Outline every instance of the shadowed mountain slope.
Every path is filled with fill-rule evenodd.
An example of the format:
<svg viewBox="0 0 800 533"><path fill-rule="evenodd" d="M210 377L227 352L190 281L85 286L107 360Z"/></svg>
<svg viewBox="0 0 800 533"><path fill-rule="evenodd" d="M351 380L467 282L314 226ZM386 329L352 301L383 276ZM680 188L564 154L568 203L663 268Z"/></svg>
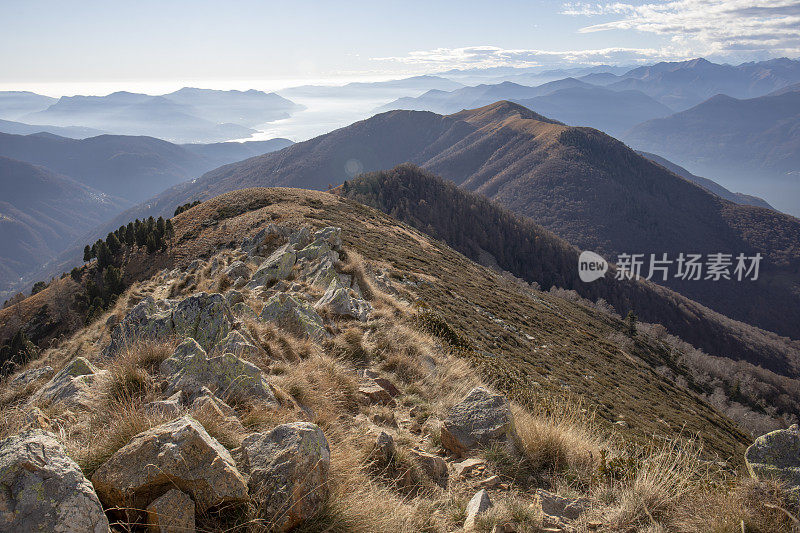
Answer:
<svg viewBox="0 0 800 533"><path fill-rule="evenodd" d="M385 113L274 153L223 166L189 183L181 184L121 216L114 227L130 219L150 215L170 215L175 207L191 200L206 199L231 190L257 185L325 189L363 171L381 170L411 161L469 190L479 192L519 214L526 215L572 244L616 258L619 253L667 254L674 259L678 253L764 254L758 283L666 280L670 287L730 317L800 339L800 291L797 284L800 267L800 221L764 208L735 205L684 179L634 152L617 140L593 129L568 127L509 101L500 103L443 117L429 112L397 111Z"/></svg>

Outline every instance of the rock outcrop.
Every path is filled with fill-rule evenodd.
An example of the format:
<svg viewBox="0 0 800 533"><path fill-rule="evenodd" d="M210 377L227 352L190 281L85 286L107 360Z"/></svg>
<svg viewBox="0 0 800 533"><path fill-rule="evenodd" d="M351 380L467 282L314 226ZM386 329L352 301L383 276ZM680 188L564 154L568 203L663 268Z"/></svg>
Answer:
<svg viewBox="0 0 800 533"><path fill-rule="evenodd" d="M350 295L350 290L341 284L337 278L331 281L326 291L314 307L320 311L324 311L335 316L348 317L357 319L363 322L366 321L372 310L372 306L364 300L354 297Z"/></svg>
<svg viewBox="0 0 800 533"><path fill-rule="evenodd" d="M172 356L163 361L160 366L160 372L166 377L168 384L167 390L170 394L181 390L192 397L199 395L206 387L222 398L227 398L241 401L256 399L274 403L275 398L260 369L256 366L230 353L224 353L210 357L194 338L187 338L177 346Z"/></svg>
<svg viewBox="0 0 800 533"><path fill-rule="evenodd" d="M789 428L770 432L757 438L752 445L748 447L745 453L745 461L749 472L752 477L758 479L776 479L785 483L793 492L800 493L800 429L796 424Z"/></svg>
<svg viewBox="0 0 800 533"><path fill-rule="evenodd" d="M301 336L317 341L322 340L330 336L325 328L323 320L313 307L295 296L283 293L279 293L269 298L259 315L260 319L273 322L280 326Z"/></svg>
<svg viewBox="0 0 800 533"><path fill-rule="evenodd" d="M84 476L77 464L68 457L53 434L40 430L32 430L0 441L0 524L0 530L11 532L44 531L66 533L108 533L109 524L99 500L91 484Z"/></svg>
<svg viewBox="0 0 800 533"><path fill-rule="evenodd" d="M85 358L79 356L68 364L30 398L31 403L59 403L69 407L87 407L91 405L93 390L106 375L107 371L99 370Z"/></svg>
<svg viewBox="0 0 800 533"><path fill-rule="evenodd" d="M258 268L253 274L251 280L246 286L249 288L254 288L260 286L265 286L274 281L281 280L288 278L297 259L297 255L292 244L286 244L273 252Z"/></svg>
<svg viewBox="0 0 800 533"><path fill-rule="evenodd" d="M228 502L244 501L248 498L247 484L228 451L205 431L202 425L190 416L185 416L174 421L155 427L136 436L97 469L91 478L98 495L105 506L126 509L145 509L157 498L174 488L190 495L194 501L198 512L203 512L212 507Z"/></svg>
<svg viewBox="0 0 800 533"><path fill-rule="evenodd" d="M327 440L319 427L306 421L279 425L268 433L250 435L244 439L242 446L243 462L249 470L250 478L248 484L251 497L260 507L262 516L266 519L270 529L277 531L288 531L320 511L328 497L328 478L330 466L330 451Z"/></svg>
<svg viewBox="0 0 800 533"><path fill-rule="evenodd" d="M462 401L451 409L441 427L441 437L442 445L448 450L457 455L462 455L480 445L486 445L493 441L504 439L510 435L513 425L509 403L503 395L495 394L484 388L476 387Z"/></svg>

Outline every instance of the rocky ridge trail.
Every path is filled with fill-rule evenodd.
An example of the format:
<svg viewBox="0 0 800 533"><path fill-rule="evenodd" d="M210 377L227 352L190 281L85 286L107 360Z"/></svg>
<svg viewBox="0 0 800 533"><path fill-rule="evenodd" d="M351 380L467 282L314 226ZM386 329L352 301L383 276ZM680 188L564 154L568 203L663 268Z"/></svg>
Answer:
<svg viewBox="0 0 800 533"><path fill-rule="evenodd" d="M0 501L0 524L23 530L37 528L68 531L105 531L110 527L146 527L153 531L232 530L249 527L267 531L325 530L332 522L347 531L348 521L335 522L328 509L348 492L402 502L414 499L430 506L427 519L440 530L510 532L541 531L591 531L614 523L608 507L585 489L567 490L552 476L518 475L513 464L526 438L516 430L529 423L503 395L486 386L464 361L454 357L448 341L410 329L404 320L414 315L406 279L393 279L373 264L354 269L338 228L311 229L269 225L243 241L240 247L157 275L147 289L130 298L125 314L107 322L110 331L97 340L94 353L75 357L30 395L24 407L27 428L0 444L0 483L6 488ZM105 453L87 460L71 442L60 444L64 431L108 406L111 397L145 418L144 425ZM342 487L342 479L355 464L360 481L372 487ZM49 376L53 369L10 379L23 387ZM769 464L771 440L767 438L758 464ZM47 498L31 498L31 489L45 482ZM783 462L778 466L789 473L800 466ZM366 502L376 513L381 501ZM205 279L204 291L190 289ZM77 453L81 469L68 455Z"/></svg>

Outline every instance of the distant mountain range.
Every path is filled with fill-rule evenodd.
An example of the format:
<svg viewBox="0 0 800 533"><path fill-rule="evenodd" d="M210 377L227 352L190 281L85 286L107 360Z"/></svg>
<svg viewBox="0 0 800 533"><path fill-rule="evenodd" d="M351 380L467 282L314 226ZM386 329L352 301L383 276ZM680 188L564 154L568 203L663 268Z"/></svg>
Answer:
<svg viewBox="0 0 800 533"><path fill-rule="evenodd" d="M248 137L253 133L252 126L288 117L303 107L275 94L258 91L221 91L205 89L184 88L175 92L159 96L125 92L118 92L103 96L65 96L56 101L30 93L0 93L0 117L34 125L41 124L62 127L80 126L117 134L153 136L175 142L215 142Z"/></svg>
<svg viewBox="0 0 800 533"><path fill-rule="evenodd" d="M123 201L41 167L0 156L0 288L11 280L15 280L35 269L64 249L66 245L119 212L127 204Z"/></svg>
<svg viewBox="0 0 800 533"><path fill-rule="evenodd" d="M231 190L254 186L284 186L320 189L339 184L361 172L390 168L402 162L414 162L470 190L476 191L531 219L576 245L614 257L620 253L667 253L674 258L679 253L761 253L765 256L760 281L752 283L667 280L666 285L729 316L795 338L800 338L800 220L764 208L738 205L721 198L637 154L618 141L593 129L569 127L510 102L499 102L483 108L445 116L429 112L397 111L385 113L274 153L223 166L189 183L180 184L122 215L113 223L141 216L170 213L175 206L190 200L206 199Z"/></svg>
<svg viewBox="0 0 800 533"><path fill-rule="evenodd" d="M684 168L658 155L646 152L638 151L639 154L664 167L670 171L684 178L697 184L716 195L735 203L745 205L774 209L771 205L761 198L754 196L730 191L716 182L706 178L694 175Z"/></svg>
<svg viewBox="0 0 800 533"><path fill-rule="evenodd" d="M81 139L101 135L108 133L101 130L77 126L69 126L65 127L49 125L35 125L19 122L0 119L0 133L5 133L22 135L26 135L40 133L48 133L64 137L76 139Z"/></svg>
<svg viewBox="0 0 800 533"><path fill-rule="evenodd" d="M354 82L339 86L306 85L289 88L279 91L283 96L290 98L301 97L326 98L378 98L386 94L394 95L400 92L404 94L420 94L429 90L438 90L449 91L464 87L462 83L438 76L424 75L395 80L375 82Z"/></svg>
<svg viewBox="0 0 800 533"><path fill-rule="evenodd" d="M432 90L416 98L402 98L380 107L376 111L385 111L394 109L423 110L432 111L442 114L450 114L465 109L471 109L484 106L499 100L513 101L541 114L571 125L594 127L613 135L619 135L640 123L653 118L667 116L672 113L671 109L639 91L634 90L614 91L572 78L567 78L532 87L506 82L494 85L483 85L463 88L449 92Z"/></svg>
<svg viewBox="0 0 800 533"><path fill-rule="evenodd" d="M779 209L800 216L800 91L787 89L775 94L742 100L723 95L716 96L692 108L665 118L651 120L632 128L622 139L635 148L659 154L698 173L724 179L723 184L742 189L749 185L751 191L757 191Z"/></svg>
<svg viewBox="0 0 800 533"><path fill-rule="evenodd" d="M4 185L0 193L0 246L0 294L23 275L30 274L71 245L77 239L132 205L154 195L168 187L193 178L220 165L277 150L293 144L287 139L233 143L175 145L155 138L105 135L81 140L64 138L50 134L18 135L0 134L0 179Z"/></svg>

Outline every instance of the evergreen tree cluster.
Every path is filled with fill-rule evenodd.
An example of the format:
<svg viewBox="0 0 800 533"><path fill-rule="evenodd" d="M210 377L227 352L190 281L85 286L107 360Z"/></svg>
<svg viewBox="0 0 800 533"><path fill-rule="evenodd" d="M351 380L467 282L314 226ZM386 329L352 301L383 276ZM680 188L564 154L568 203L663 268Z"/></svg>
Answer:
<svg viewBox="0 0 800 533"><path fill-rule="evenodd" d="M201 203L201 201L197 200L196 201L187 203L179 206L175 209L173 216L176 216L185 211Z"/></svg>
<svg viewBox="0 0 800 533"><path fill-rule="evenodd" d="M133 247L146 248L148 253L165 250L169 242L174 235L174 229L171 220L160 217L156 220L152 216L143 221L137 219L126 226L121 226L116 230L108 234L105 240L100 239L90 246L85 246L83 259L87 262L96 257L99 270L105 269L108 265L113 265L123 247Z"/></svg>

